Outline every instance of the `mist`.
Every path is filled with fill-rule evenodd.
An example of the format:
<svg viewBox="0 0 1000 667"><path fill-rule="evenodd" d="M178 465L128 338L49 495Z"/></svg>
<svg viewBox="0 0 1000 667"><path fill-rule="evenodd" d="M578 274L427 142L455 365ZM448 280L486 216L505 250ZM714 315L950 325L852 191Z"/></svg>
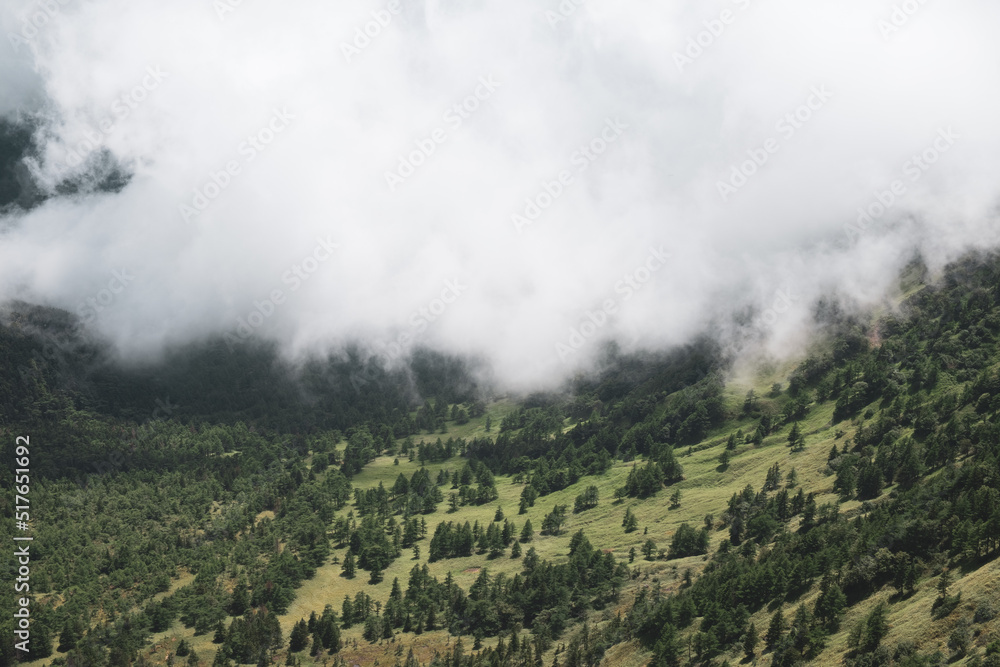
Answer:
<svg viewBox="0 0 1000 667"><path fill-rule="evenodd" d="M8 209L0 220L0 300L18 299L69 310L127 361L156 360L166 349L221 336L232 346L271 340L293 361L358 341L391 362L418 345L488 359L499 381L514 389L550 386L591 363L607 340L627 351L667 348L707 331L726 337L734 311L751 312L759 349L776 356L802 349L813 332L812 306L821 295L836 294L862 308L892 297L899 270L917 254L934 270L971 249L996 247L1000 164L999 5L981 0L942 2L855 0L818 4L788 0L480 2L390 0L339 5L323 2L42 0L6 2L0 16L7 44L0 45L0 114L34 122L36 151L26 164L46 200L32 210ZM113 171L129 176L119 188L98 187Z"/></svg>

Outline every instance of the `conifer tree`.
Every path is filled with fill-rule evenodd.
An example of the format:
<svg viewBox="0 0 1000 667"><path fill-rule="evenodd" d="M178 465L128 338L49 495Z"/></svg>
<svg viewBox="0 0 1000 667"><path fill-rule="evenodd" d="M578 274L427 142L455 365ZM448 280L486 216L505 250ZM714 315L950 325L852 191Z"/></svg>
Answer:
<svg viewBox="0 0 1000 667"><path fill-rule="evenodd" d="M746 632L743 644L743 648L746 658L751 660L754 658L756 648L759 642L759 636L755 624L751 622Z"/></svg>
<svg viewBox="0 0 1000 667"><path fill-rule="evenodd" d="M347 578L354 578L356 574L356 566L354 554L349 548L344 557L342 565L342 575Z"/></svg>
<svg viewBox="0 0 1000 667"><path fill-rule="evenodd" d="M782 609L779 607L776 612L772 615L768 629L765 638L767 649L774 649L778 644L786 628L785 622L783 616Z"/></svg>

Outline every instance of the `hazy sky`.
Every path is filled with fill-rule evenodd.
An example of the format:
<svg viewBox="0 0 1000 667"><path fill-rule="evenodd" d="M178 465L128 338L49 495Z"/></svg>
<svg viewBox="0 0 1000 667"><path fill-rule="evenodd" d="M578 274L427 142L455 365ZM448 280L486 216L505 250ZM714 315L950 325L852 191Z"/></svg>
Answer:
<svg viewBox="0 0 1000 667"><path fill-rule="evenodd" d="M819 293L837 291L864 305L882 300L898 269L919 248L934 266L968 248L996 245L1000 163L1000 44L995 38L1000 6L988 0L699 1L633 0L356 2L200 0L7 0L0 9L0 112L36 115L40 155L31 167L43 189L70 177L92 181L114 159L133 176L122 192L55 197L27 215L9 215L0 222L0 299L17 298L67 308L132 359L215 334L275 339L293 357L359 338L391 357L415 342L489 357L500 377L519 387L560 378L587 362L602 340L616 339L627 349L675 344L749 305L773 352L794 348L807 332L808 308ZM869 210L872 223L857 227L858 208Z"/></svg>

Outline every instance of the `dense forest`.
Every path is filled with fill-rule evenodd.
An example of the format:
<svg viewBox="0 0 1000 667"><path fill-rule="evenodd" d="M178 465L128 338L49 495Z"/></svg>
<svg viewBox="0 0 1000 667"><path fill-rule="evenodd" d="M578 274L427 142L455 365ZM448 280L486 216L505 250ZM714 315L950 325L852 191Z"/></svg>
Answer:
<svg viewBox="0 0 1000 667"><path fill-rule="evenodd" d="M7 306L0 329L0 426L5 461L14 461L16 436L31 436L32 629L30 654L15 651L11 616L4 615L0 660L81 666L176 664L328 664L356 658L359 643L395 649L387 659L404 666L597 665L633 651L632 665L718 664L762 660L777 665L836 660L851 665L935 665L950 661L1000 666L995 567L1000 549L1000 258L974 255L954 265L932 283L914 266L903 278L899 307L878 317L846 313L834 302L817 304L816 317L826 332L811 354L749 389L731 380L731 360L708 337L667 354L629 356L609 348L594 374L576 379L562 391L515 398L490 395L472 364L424 349L405 367L386 369L354 349L298 368L287 366L266 344L229 351L221 342L173 352L156 365L124 369L65 312L19 304ZM347 591L296 617L311 582L325 578ZM915 604L930 594L919 630L893 629L892 614ZM6 475L1 500L6 534L14 534L12 476ZM416 637L445 637L429 654L414 653ZM4 586L3 609L14 609L14 589ZM592 518L613 511L614 522ZM723 495L708 486L737 488Z"/></svg>

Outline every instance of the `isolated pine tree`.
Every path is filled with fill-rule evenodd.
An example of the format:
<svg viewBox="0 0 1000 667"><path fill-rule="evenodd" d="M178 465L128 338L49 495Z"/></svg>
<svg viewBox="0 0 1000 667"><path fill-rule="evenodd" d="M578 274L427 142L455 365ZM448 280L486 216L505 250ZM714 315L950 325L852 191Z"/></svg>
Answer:
<svg viewBox="0 0 1000 667"><path fill-rule="evenodd" d="M342 573L345 578L353 578L356 573L356 567L355 558L353 552L349 549L345 554L342 566Z"/></svg>
<svg viewBox="0 0 1000 667"><path fill-rule="evenodd" d="M534 531L530 520L527 520L524 525L521 531L520 536L520 540L522 543L526 543L532 540L533 538Z"/></svg>
<svg viewBox="0 0 1000 667"><path fill-rule="evenodd" d="M622 523L625 533L629 533L637 530L638 526L637 520L634 514L632 513L631 508L627 508L626 511L625 516Z"/></svg>

